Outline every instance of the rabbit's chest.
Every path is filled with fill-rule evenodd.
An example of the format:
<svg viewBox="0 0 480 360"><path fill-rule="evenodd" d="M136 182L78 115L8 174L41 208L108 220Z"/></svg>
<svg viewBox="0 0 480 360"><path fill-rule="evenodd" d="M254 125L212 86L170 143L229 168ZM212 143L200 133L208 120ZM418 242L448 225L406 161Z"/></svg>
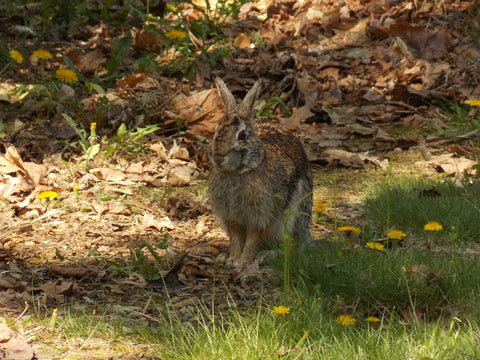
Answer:
<svg viewBox="0 0 480 360"><path fill-rule="evenodd" d="M248 174L238 174L234 176L227 176L220 179L214 179L209 182L209 193L213 209L222 220L242 222L242 219L250 219L255 218L260 222L264 222L270 219L275 208L274 200L272 192L268 185L263 181L253 180L249 178Z"/></svg>

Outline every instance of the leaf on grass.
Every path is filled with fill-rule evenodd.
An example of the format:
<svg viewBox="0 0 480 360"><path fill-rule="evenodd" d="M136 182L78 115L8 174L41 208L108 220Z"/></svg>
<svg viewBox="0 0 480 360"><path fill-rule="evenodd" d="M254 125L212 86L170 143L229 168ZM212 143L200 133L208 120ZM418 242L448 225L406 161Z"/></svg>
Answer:
<svg viewBox="0 0 480 360"><path fill-rule="evenodd" d="M437 273L428 266L417 262L413 262L404 267L402 267L402 271L407 274L411 276L414 281L418 283L423 283L427 285L431 285L438 282L442 279L442 272Z"/></svg>
<svg viewBox="0 0 480 360"><path fill-rule="evenodd" d="M92 205L93 208L98 215L99 217L104 215L104 214L108 212L109 208L108 206L104 206L103 204L96 202L95 201Z"/></svg>
<svg viewBox="0 0 480 360"><path fill-rule="evenodd" d="M21 282L12 276L8 275L2 275L2 277L0 277L0 288L9 289L13 289L17 291L22 291L26 288L25 287Z"/></svg>
<svg viewBox="0 0 480 360"><path fill-rule="evenodd" d="M120 202L109 202L110 207L109 208L109 213L119 215L129 215L131 214L131 210L124 204Z"/></svg>
<svg viewBox="0 0 480 360"><path fill-rule="evenodd" d="M321 153L320 158L326 160L330 164L334 164L354 168L366 168L369 166L373 166L383 168L385 169L388 168L388 160L375 156L368 156L363 154L357 153L353 153L342 150L336 149L327 149Z"/></svg>
<svg viewBox="0 0 480 360"><path fill-rule="evenodd" d="M0 197L6 199L8 199L12 193L13 193L16 185L20 181L19 178L10 176L11 175L4 174L0 179ZM1 162L1 157L0 160Z"/></svg>
<svg viewBox="0 0 480 360"><path fill-rule="evenodd" d="M184 308L188 306L194 306L198 304L199 302L199 298L196 296L189 295L189 297L176 301L172 301L179 299L177 298L172 299L171 303L174 309L180 309Z"/></svg>
<svg viewBox="0 0 480 360"><path fill-rule="evenodd" d="M460 178L466 173L474 175L475 171L471 168L477 164L477 162L472 160L461 157L454 157L454 154L448 153L450 154L442 154L434 157L429 161L424 161L416 162L415 165L417 167L426 168L432 168L439 172L444 172L449 175L455 175Z"/></svg>
<svg viewBox="0 0 480 360"><path fill-rule="evenodd" d="M59 280L57 281L50 281L33 288L33 290L38 290L42 291L44 295L53 299L56 301L64 301L64 297L63 293L69 291L73 290L74 282L70 281Z"/></svg>

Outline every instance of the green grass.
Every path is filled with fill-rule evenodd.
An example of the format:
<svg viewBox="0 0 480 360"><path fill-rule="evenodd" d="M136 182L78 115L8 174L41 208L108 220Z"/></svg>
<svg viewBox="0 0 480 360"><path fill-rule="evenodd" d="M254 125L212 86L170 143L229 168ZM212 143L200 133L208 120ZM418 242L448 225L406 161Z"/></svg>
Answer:
<svg viewBox="0 0 480 360"><path fill-rule="evenodd" d="M439 107L439 111L443 116L448 126L445 128L438 131L438 135L441 136L447 137L459 135L463 135L476 130L480 129L480 115L477 106L471 106L460 103L456 101L451 101L444 98L437 98L436 102Z"/></svg>
<svg viewBox="0 0 480 360"><path fill-rule="evenodd" d="M407 235L437 241L449 241L459 239L463 241L478 241L480 237L480 223L478 219L480 215L480 198L479 193L480 185L478 181L463 184L463 188L456 186L452 179L434 181L424 178L402 177L394 177L382 184L378 184L369 191L364 206L364 214L368 222L376 228L386 232L393 227L404 231ZM428 221L438 221L443 227L443 232L447 232L449 236L438 236L426 233L423 228Z"/></svg>
<svg viewBox="0 0 480 360"><path fill-rule="evenodd" d="M318 297L331 300L331 306L336 306L338 301L349 306L354 315L365 317L369 315L382 316L413 305L425 314L434 311L433 317L439 311L449 312L452 308L467 314L476 308L475 302L480 293L480 283L471 280L480 277L480 269L476 257L464 257L453 254L436 256L430 253L412 249L404 249L379 251L361 247L352 249L338 248L316 247L309 250L309 255L298 258L293 266L295 289L305 298ZM415 270L420 266L439 277L431 279L424 279L423 275Z"/></svg>
<svg viewBox="0 0 480 360"><path fill-rule="evenodd" d="M480 355L477 342L480 332L478 314L462 320L451 315L448 319L424 322L414 319L408 324L399 314L393 312L378 323L371 324L358 317L355 324L348 326L339 325L336 321L338 311L332 307L330 297L309 297L292 305L290 313L282 316L270 313L271 304L260 304L247 312L236 309L221 315L216 315L204 308L197 308L195 321L185 322L178 318L167 319L161 317L147 323L133 322L119 314L89 315L82 311L60 310L55 331L63 338L64 346L53 348L56 358L82 359L81 351L87 351L92 358L104 358L106 350L119 354L124 353L151 359L346 359L443 359L477 359Z"/></svg>
<svg viewBox="0 0 480 360"><path fill-rule="evenodd" d="M320 311L311 308L291 312L287 318L276 318L272 315L266 314L259 316L245 316L232 323L225 329L213 325L186 333L182 332L172 333L171 339L177 340L168 350L158 354L164 359L276 359L280 358L293 359L397 359L420 358L424 356L445 359L449 356L464 354L475 357L478 353L473 339L478 335L478 330L469 323L460 323L453 320L453 326L443 329L436 324L429 324L422 328L418 327L408 328L398 324L398 319L393 318L376 326L359 326L341 327L331 318L325 318ZM303 340L304 328L310 329Z"/></svg>

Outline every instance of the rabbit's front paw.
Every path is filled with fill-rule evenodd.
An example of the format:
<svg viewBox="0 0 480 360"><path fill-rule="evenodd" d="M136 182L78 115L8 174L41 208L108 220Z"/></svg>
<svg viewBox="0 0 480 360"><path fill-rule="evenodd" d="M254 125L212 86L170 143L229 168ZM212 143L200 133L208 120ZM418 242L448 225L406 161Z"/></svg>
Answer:
<svg viewBox="0 0 480 360"><path fill-rule="evenodd" d="M230 256L226 261L226 267L230 269L234 269L242 266L244 264L240 261L240 257L238 256Z"/></svg>
<svg viewBox="0 0 480 360"><path fill-rule="evenodd" d="M244 251L240 254L231 254L227 261L226 262L226 266L231 269L242 269L246 267L247 265L252 263L255 259L255 254L253 253L249 253Z"/></svg>

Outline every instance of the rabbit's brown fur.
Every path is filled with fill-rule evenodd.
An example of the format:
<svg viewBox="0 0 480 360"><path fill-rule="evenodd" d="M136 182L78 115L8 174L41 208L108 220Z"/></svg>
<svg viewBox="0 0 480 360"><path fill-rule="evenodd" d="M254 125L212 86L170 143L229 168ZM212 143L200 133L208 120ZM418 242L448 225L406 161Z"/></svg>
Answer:
<svg viewBox="0 0 480 360"><path fill-rule="evenodd" d="M284 223L281 215L285 210L293 208L297 204L296 213L288 219L288 231L296 241L309 241L312 203L312 178L310 165L302 144L296 137L271 125L264 124L256 125L252 107L260 89L260 82L256 83L248 93L241 104L237 104L233 96L220 78L215 81L226 110L225 118L217 126L209 151L211 166L208 191L213 210L226 230L231 242L229 265L235 266L252 262L258 250L267 240L282 244L284 237Z"/></svg>

